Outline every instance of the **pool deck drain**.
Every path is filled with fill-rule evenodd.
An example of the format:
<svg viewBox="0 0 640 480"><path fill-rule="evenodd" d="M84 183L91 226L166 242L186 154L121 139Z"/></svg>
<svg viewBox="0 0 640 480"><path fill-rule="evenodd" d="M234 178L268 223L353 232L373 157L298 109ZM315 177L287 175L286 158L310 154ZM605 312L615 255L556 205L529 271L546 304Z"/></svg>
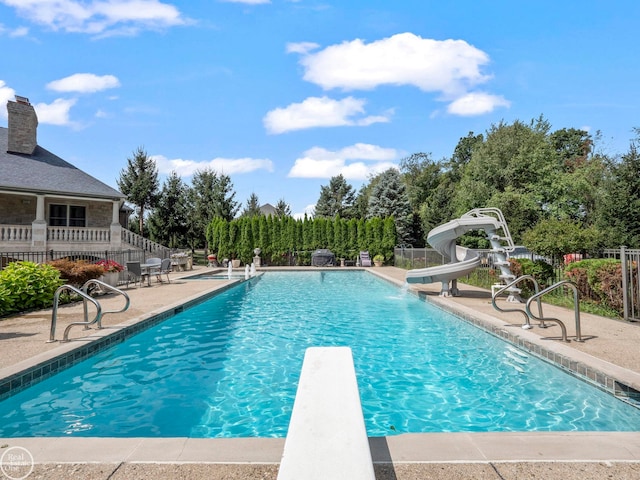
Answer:
<svg viewBox="0 0 640 480"><path fill-rule="evenodd" d="M521 478L556 478L584 480L594 478L640 478L640 432L549 432L511 433L457 433L407 434L369 439L377 479L458 478L481 478L501 480ZM36 464L30 478L88 478L117 480L127 478L201 478L276 479L285 439L258 438L236 439L144 438L70 438L20 438L0 439L0 456L11 447L25 447L33 456ZM565 344L553 339L559 328L536 329L526 332L518 328L521 317L506 316L492 309L489 291L461 285L462 297L438 298L439 285L420 285L418 289L431 301L487 328L495 328L494 334L501 336L531 336L531 342L543 345L544 351L575 362L620 379L627 385L640 386L640 356L636 353L640 340L640 326L583 313L582 331L587 341ZM68 344L46 344L52 311L44 310L0 321L0 379L63 351L83 345L98 332L92 330L72 329ZM226 279L187 281L184 277L208 270L201 266L191 272L171 274L172 283L127 289L133 304L128 312L106 316L103 322L106 334L119 329L121 324L130 325L166 311L172 312L182 304L230 285ZM58 316L58 328L60 333L68 323L81 317L81 306L63 307ZM404 270L384 266L370 271L400 285L404 283ZM545 311L564 320L572 335L573 311L544 305ZM104 302L114 309L119 299L105 297Z"/></svg>

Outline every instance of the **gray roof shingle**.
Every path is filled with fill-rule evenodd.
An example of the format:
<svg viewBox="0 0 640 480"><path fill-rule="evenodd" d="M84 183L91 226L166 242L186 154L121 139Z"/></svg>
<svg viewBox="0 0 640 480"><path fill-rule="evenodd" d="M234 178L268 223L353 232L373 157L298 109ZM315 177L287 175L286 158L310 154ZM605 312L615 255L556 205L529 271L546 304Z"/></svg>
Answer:
<svg viewBox="0 0 640 480"><path fill-rule="evenodd" d="M22 191L31 193L60 194L103 199L122 199L126 196L38 145L32 155L7 153L8 143L8 128L0 127L0 190Z"/></svg>

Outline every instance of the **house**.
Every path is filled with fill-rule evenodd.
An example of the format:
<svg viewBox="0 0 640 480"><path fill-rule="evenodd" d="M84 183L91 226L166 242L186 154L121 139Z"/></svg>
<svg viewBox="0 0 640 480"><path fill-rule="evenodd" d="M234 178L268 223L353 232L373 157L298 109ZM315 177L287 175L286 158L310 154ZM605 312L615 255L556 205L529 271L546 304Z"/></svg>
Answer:
<svg viewBox="0 0 640 480"><path fill-rule="evenodd" d="M276 208L270 204L266 203L260 207L260 213L265 216L269 216L270 215L275 216L277 212Z"/></svg>
<svg viewBox="0 0 640 480"><path fill-rule="evenodd" d="M37 130L38 120L35 110L27 98L16 96L16 101L7 102L8 128L0 127L0 252L18 252L71 251L78 252L103 251L143 248L143 239L126 229L130 209L125 204L125 195L72 165L37 144Z"/></svg>

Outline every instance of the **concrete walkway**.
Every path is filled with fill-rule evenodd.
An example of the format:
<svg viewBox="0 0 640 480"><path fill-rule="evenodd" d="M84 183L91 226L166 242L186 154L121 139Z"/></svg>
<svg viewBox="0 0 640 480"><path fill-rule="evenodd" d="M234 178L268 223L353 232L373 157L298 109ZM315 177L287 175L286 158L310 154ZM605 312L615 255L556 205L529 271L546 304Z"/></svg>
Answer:
<svg viewBox="0 0 640 480"><path fill-rule="evenodd" d="M537 478L554 479L640 479L640 433L493 433L411 434L369 439L377 479L478 478L497 480ZM112 438L0 438L0 471L7 477L22 478L31 466L8 462L11 454L29 452L36 464L27 478L65 479L72 478L104 480L133 479L275 479L285 439L214 439L156 438L110 439ZM582 314L582 331L586 342L559 342L559 328L521 330L522 315L502 314L492 308L489 291L461 285L462 297L439 298L439 285L421 285L419 289L429 300L507 338L515 338L531 349L540 348L559 359L571 359L574 365L584 365L586 376L591 371L623 380L625 384L640 389L640 326L586 314ZM171 283L125 289L131 299L131 308L125 313L106 315L102 332L73 327L68 344L48 343L51 311L40 311L0 320L0 380L62 353L85 345L91 340L166 311L171 312L185 302L230 285L228 280L184 280L185 276L207 271L202 267L191 272L171 274ZM82 308L77 305L60 308L56 338L61 338L65 326L82 318ZM574 312L545 305L544 313L565 320L571 338L574 333ZM370 271L400 285L404 284L404 270L384 266ZM100 298L104 309L119 309L123 298L109 296Z"/></svg>

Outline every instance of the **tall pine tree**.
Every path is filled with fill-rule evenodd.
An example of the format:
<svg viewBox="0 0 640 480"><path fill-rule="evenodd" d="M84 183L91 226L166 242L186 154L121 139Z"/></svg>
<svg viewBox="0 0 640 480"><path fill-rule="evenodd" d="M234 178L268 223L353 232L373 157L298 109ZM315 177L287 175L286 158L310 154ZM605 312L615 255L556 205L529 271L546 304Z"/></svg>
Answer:
<svg viewBox="0 0 640 480"><path fill-rule="evenodd" d="M142 147L139 147L133 154L133 158L127 158L127 167L120 172L120 176L117 181L120 191L127 196L127 200L136 206L139 220L139 230L141 235L144 235L143 225L146 212L155 206L158 198L159 185L157 168L154 160L150 158Z"/></svg>

